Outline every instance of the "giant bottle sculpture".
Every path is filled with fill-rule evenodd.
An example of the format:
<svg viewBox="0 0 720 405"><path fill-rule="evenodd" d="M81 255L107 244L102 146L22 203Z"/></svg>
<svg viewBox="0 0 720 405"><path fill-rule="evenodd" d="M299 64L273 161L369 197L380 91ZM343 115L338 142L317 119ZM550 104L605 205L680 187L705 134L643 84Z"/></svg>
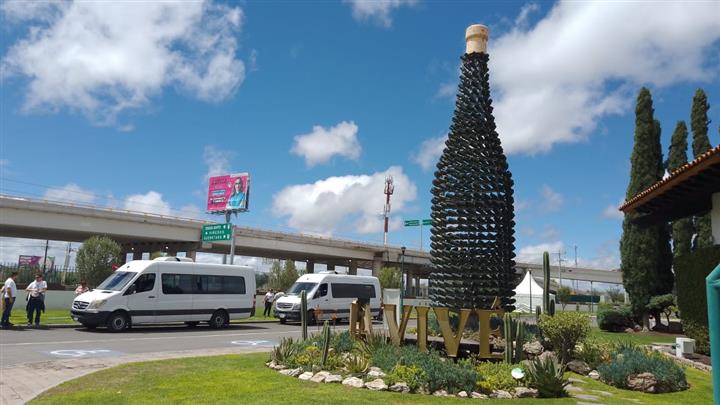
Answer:
<svg viewBox="0 0 720 405"><path fill-rule="evenodd" d="M513 182L496 128L490 95L487 46L488 28L481 25L471 25L466 32L466 52L462 58L461 74L453 119L443 153L437 165L432 190L432 225L431 252L433 269L430 276L429 293L434 306L457 308L490 308L497 296L502 309L514 310L513 290L515 286Z"/></svg>

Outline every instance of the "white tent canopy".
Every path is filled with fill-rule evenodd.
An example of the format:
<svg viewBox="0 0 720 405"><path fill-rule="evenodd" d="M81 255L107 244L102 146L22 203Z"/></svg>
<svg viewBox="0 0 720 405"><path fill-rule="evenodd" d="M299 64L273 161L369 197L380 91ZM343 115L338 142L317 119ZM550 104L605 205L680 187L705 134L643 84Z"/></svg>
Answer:
<svg viewBox="0 0 720 405"><path fill-rule="evenodd" d="M515 302L516 311L525 312L534 312L536 306L540 306L543 312L545 312L545 308L543 306L543 287L538 284L532 276L530 272L526 272L523 279L514 290L516 303ZM554 300L554 294L550 294L550 298Z"/></svg>

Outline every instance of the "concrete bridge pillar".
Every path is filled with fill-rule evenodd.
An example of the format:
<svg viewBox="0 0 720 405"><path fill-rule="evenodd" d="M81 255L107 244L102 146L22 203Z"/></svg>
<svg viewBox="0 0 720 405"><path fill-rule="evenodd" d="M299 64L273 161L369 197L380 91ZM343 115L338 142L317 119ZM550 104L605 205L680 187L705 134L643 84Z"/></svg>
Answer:
<svg viewBox="0 0 720 405"><path fill-rule="evenodd" d="M314 273L314 269L315 261L313 260L307 260L306 263L306 274L310 274Z"/></svg>
<svg viewBox="0 0 720 405"><path fill-rule="evenodd" d="M377 257L373 259L372 272L372 276L378 277L379 273L383 266L383 261L381 257Z"/></svg>
<svg viewBox="0 0 720 405"><path fill-rule="evenodd" d="M326 266L327 266L327 271L334 271L335 269L335 264L328 263Z"/></svg>
<svg viewBox="0 0 720 405"><path fill-rule="evenodd" d="M142 260L142 256L143 252L141 251L133 251L133 259L131 260Z"/></svg>
<svg viewBox="0 0 720 405"><path fill-rule="evenodd" d="M196 261L196 257L197 253L196 251L188 251L186 252L185 253L185 257L192 259L194 261Z"/></svg>
<svg viewBox="0 0 720 405"><path fill-rule="evenodd" d="M353 260L352 259L349 263L348 272L349 275L357 275L357 262Z"/></svg>

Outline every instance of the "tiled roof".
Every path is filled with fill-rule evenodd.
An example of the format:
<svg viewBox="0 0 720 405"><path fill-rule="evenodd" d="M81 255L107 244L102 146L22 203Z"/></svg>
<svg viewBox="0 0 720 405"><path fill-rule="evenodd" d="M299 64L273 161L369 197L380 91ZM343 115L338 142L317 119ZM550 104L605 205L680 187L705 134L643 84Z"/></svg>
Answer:
<svg viewBox="0 0 720 405"><path fill-rule="evenodd" d="M645 197L669 183L674 182L681 176L685 174L704 163L710 163L710 161L716 159L720 162L720 145L717 146L698 156L697 158L674 171L667 177L662 180L657 182L647 189L643 191L624 203L619 209L623 211L634 205Z"/></svg>

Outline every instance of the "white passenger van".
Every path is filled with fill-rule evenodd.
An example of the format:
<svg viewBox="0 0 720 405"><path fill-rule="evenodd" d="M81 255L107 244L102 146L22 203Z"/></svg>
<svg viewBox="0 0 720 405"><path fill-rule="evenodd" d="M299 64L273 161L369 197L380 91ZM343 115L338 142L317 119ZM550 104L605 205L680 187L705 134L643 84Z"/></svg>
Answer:
<svg viewBox="0 0 720 405"><path fill-rule="evenodd" d="M133 325L155 323L184 322L190 326L195 326L201 322L208 322L211 327L218 328L224 327L232 320L250 317L255 313L255 280L253 268L242 266L194 263L190 258L162 257L154 260L136 260L123 265L94 289L75 298L72 305L71 317L90 329L100 326L105 326L112 331L121 331Z"/></svg>
<svg viewBox="0 0 720 405"><path fill-rule="evenodd" d="M302 275L286 293L287 295L278 299L274 304L274 316L280 319L281 323L300 320L300 295L302 290L306 291L309 322L334 319L343 320L349 320L351 304L355 299L369 300L373 317L381 318L381 290L379 281L376 277L347 275L340 275L332 271Z"/></svg>

